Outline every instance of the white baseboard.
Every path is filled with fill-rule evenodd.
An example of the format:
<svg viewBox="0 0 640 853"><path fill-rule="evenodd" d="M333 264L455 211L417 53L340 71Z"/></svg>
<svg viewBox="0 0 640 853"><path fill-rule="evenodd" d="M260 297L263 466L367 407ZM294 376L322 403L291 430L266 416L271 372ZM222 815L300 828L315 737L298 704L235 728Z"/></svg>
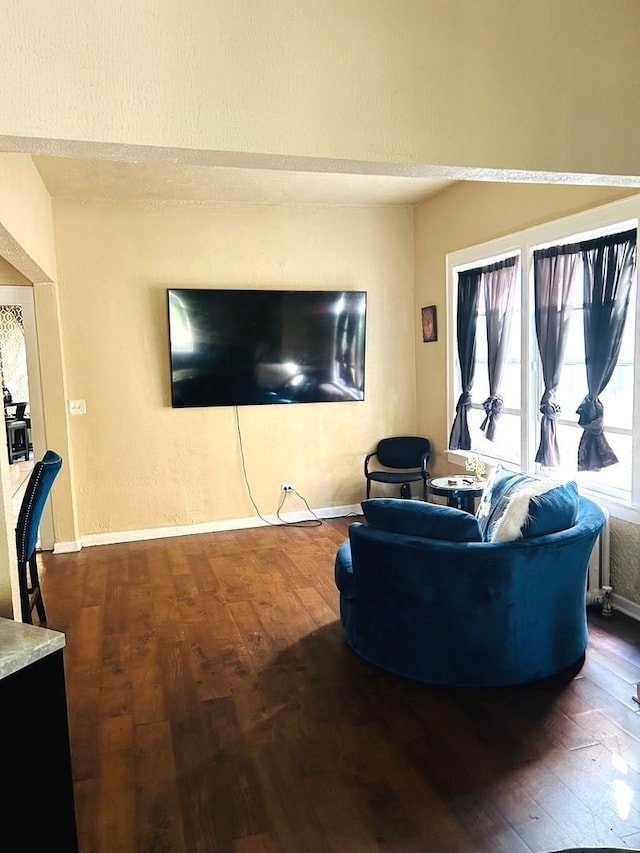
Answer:
<svg viewBox="0 0 640 853"><path fill-rule="evenodd" d="M639 604L614 593L612 595L612 604L613 608L636 620L640 621L640 604Z"/></svg>
<svg viewBox="0 0 640 853"><path fill-rule="evenodd" d="M292 523L313 520L313 515L306 510L286 513L280 513L280 521L275 514L265 515L262 519L258 516L198 523L198 524L93 534L88 534L81 537L79 547L67 550L79 550L84 547L140 541L172 537L260 527L270 525L282 526L282 521ZM361 504L320 508L312 511L319 518L332 518L353 515L361 515ZM66 553L59 549L60 545L66 546L71 543L57 543L53 553Z"/></svg>
<svg viewBox="0 0 640 853"><path fill-rule="evenodd" d="M60 554L77 552L81 550L82 545L79 540L71 540L73 541L62 542L58 542L54 543L53 554Z"/></svg>

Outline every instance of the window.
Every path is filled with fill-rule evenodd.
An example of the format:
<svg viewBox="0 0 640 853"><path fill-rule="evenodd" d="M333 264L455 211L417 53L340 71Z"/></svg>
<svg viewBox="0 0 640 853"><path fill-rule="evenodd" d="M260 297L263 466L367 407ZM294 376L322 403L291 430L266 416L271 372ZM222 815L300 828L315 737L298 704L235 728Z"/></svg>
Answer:
<svg viewBox="0 0 640 853"><path fill-rule="evenodd" d="M599 395L604 407L604 431L608 441L619 460L618 464L602 468L600 472L584 472L580 474L581 482L595 491L606 493L626 501L630 499L632 482L632 436L634 389L634 348L636 321L635 311L636 291L635 285L632 289L630 306L627 314L620 353L612 376L606 388ZM577 473L577 452L582 429L578 424L576 409L584 396L586 371L583 318L584 313L582 287L583 268L579 258L572 290L572 308L567 347L557 398L562 411L557 423L558 437L564 472L570 474Z"/></svg>
<svg viewBox="0 0 640 853"><path fill-rule="evenodd" d="M570 311L565 352L555 399L561 410L555 422L560 464L544 469L534 461L540 440L540 401L545 390L535 328L533 250L563 246L636 229L640 215L640 200L638 196L448 255L449 385L449 426L453 422L456 405L461 393L461 378L456 336L457 283L461 272L483 268L501 258L516 257L519 262L514 283L513 313L500 392L504 407L493 442L487 439L481 428L485 415L483 403L489 396L486 309L481 288L477 311L475 372L468 415L471 443L470 452L527 472L558 474L575 477L584 491L595 493L618 515L640 523L640 440L634 441L634 424L640 427L640 408L637 388L640 371L635 370L640 354L636 353L637 303L637 268L633 271L629 303L618 359L608 384L599 395L604 411L604 435L619 461L598 471L578 471L578 446L584 431L576 410L588 393L585 357L582 254L578 253L570 287ZM455 456L465 452L453 449L449 452ZM616 513L617 505L628 510Z"/></svg>

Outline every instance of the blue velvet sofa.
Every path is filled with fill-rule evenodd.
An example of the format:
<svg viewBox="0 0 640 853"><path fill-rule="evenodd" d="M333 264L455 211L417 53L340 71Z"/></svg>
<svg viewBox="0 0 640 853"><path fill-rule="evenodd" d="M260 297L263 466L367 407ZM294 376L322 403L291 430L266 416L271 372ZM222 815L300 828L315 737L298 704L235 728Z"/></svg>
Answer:
<svg viewBox="0 0 640 853"><path fill-rule="evenodd" d="M575 491L571 525L553 533L520 537L511 541L482 541L485 535L474 515L438 505L391 499L373 499L362 504L367 523L354 522L335 559L335 580L340 593L340 610L345 639L354 651L368 661L398 675L438 685L461 686L494 686L513 685L551 676L580 661L588 647L585 597L588 560L604 520L601 508ZM561 516L550 497L553 519ZM541 527L534 524L531 532L537 534Z"/></svg>

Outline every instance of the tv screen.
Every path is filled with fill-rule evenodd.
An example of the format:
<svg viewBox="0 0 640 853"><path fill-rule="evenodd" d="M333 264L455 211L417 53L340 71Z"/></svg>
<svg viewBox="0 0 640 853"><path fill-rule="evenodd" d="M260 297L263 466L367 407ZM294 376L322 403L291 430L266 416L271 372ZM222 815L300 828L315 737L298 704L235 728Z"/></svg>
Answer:
<svg viewBox="0 0 640 853"><path fill-rule="evenodd" d="M364 400L366 293L361 291L314 291L195 289L173 288L167 290L168 300L172 406L176 408L191 407L359 401Z"/></svg>

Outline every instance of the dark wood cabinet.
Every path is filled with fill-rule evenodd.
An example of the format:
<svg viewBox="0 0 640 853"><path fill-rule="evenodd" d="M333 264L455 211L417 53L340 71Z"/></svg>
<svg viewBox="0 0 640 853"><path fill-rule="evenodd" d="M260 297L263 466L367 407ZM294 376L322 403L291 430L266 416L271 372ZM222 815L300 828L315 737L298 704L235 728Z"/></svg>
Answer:
<svg viewBox="0 0 640 853"><path fill-rule="evenodd" d="M17 828L22 839L20 849L55 849L73 853L78 851L72 775L63 653L61 647L36 659L0 678L0 718L2 722L4 783L3 808L7 823ZM5 634L7 620L0 620L4 623L0 638L0 659L6 651ZM48 631L36 627L12 623L17 630Z"/></svg>

